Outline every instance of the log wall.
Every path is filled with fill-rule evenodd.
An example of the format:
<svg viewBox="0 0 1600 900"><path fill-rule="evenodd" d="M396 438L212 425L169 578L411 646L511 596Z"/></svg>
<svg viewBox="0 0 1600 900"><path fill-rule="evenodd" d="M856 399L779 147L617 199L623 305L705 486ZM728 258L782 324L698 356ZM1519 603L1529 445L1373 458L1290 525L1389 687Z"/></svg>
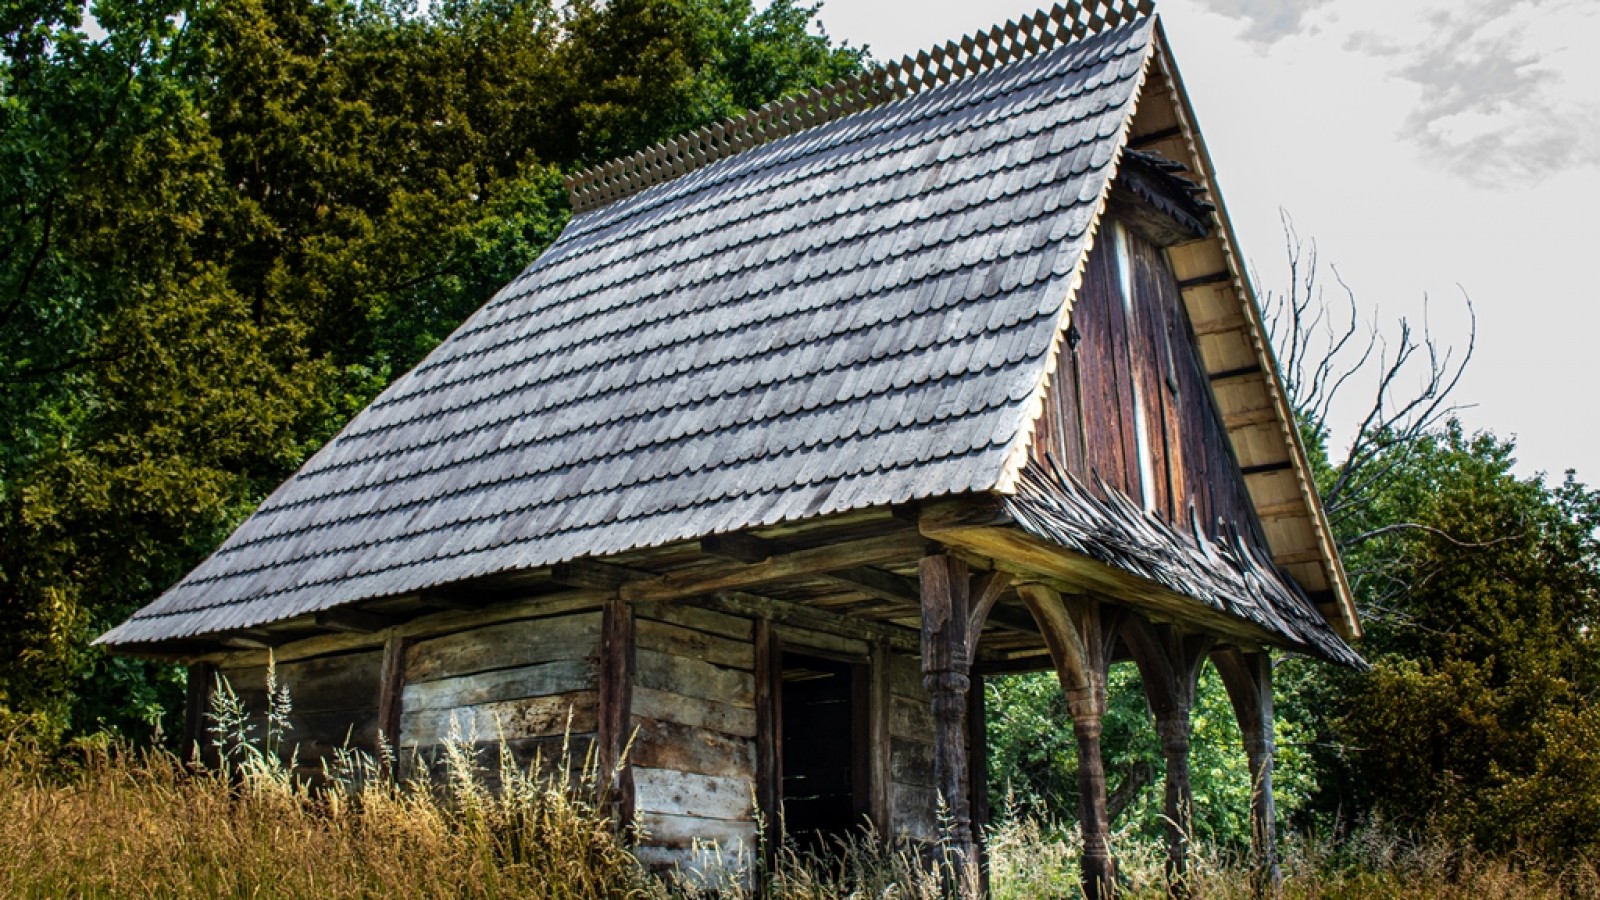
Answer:
<svg viewBox="0 0 1600 900"><path fill-rule="evenodd" d="M275 672L277 684L288 688L290 701L289 730L283 737L282 751L286 759L293 756L302 775L310 776L321 772L321 763L335 749L347 745L371 753L377 748L377 699L382 653L376 650L360 650L276 663ZM265 734L267 708L267 665L236 659L218 666L217 671L239 698L249 714L249 740L258 747Z"/></svg>
<svg viewBox="0 0 1600 900"><path fill-rule="evenodd" d="M635 606L635 648L632 705L633 737L628 759L632 767L635 813L644 833L637 851L642 862L657 868L677 867L689 877L701 866L749 861L755 848L756 728L753 620L717 612L664 603ZM715 845L697 851L696 841Z"/></svg>
<svg viewBox="0 0 1600 900"><path fill-rule="evenodd" d="M929 695L923 687L920 658L908 654L897 653L890 655L890 725L891 747L890 759L892 815L894 830L898 836L915 841L935 841L939 838L938 804L939 799L934 770L934 723Z"/></svg>
<svg viewBox="0 0 1600 900"><path fill-rule="evenodd" d="M568 764L582 764L596 730L598 711L598 661L601 612L594 610L505 622L416 641L405 648L401 672L399 735L402 766L408 768L416 759L437 767L446 741L456 738L476 746L487 763L502 743L523 766L538 758L548 763L558 760L567 741Z"/></svg>

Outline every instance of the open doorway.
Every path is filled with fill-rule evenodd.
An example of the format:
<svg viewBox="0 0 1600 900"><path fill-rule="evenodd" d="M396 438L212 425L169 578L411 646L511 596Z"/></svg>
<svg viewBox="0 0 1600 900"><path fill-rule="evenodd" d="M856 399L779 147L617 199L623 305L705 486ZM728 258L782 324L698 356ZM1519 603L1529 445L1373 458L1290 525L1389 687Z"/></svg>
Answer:
<svg viewBox="0 0 1600 900"><path fill-rule="evenodd" d="M787 651L782 654L781 713L782 802L787 835L803 843L821 842L861 826L867 813L867 666Z"/></svg>

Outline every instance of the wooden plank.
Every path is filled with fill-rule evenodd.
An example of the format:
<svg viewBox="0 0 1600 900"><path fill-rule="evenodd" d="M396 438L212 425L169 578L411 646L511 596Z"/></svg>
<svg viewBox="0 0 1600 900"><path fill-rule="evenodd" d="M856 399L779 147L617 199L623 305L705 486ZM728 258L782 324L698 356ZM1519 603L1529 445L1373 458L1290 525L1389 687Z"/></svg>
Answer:
<svg viewBox="0 0 1600 900"><path fill-rule="evenodd" d="M598 688L599 662L594 658L581 658L485 672L406 685L401 693L405 710L411 712L439 709L448 709L514 699L580 692Z"/></svg>
<svg viewBox="0 0 1600 900"><path fill-rule="evenodd" d="M596 731L598 715L598 695L594 690L527 698L447 709L408 711L403 714L400 729L404 748L443 743L454 734L469 740L494 741L503 735L507 739L558 735L570 730L575 733Z"/></svg>
<svg viewBox="0 0 1600 900"><path fill-rule="evenodd" d="M731 821L653 813L642 813L639 819L645 845L654 848L672 848L689 849L698 844L713 845L724 854L748 853L755 840L755 826L752 820Z"/></svg>
<svg viewBox="0 0 1600 900"><path fill-rule="evenodd" d="M891 780L896 784L932 788L936 787L933 746L928 740L894 737L891 744Z"/></svg>
<svg viewBox="0 0 1600 900"><path fill-rule="evenodd" d="M892 735L931 741L935 731L935 723L930 708L930 701L925 694L921 700L895 695L891 699L890 727Z"/></svg>
<svg viewBox="0 0 1600 900"><path fill-rule="evenodd" d="M503 668L510 668L566 659L577 659L597 655L599 651L601 616L600 612L585 612L546 618L521 620L469 630L418 642L409 649L405 665L411 683Z"/></svg>
<svg viewBox="0 0 1600 900"><path fill-rule="evenodd" d="M600 778L609 786L608 795L616 821L624 825L634 820L635 786L632 768L625 765L626 746L631 736L632 710L636 648L634 611L617 597L608 601L602 615L602 630L598 678L597 764Z"/></svg>
<svg viewBox="0 0 1600 900"><path fill-rule="evenodd" d="M295 711L310 713L344 710L375 709L378 696L382 655L377 649L357 652L337 654L275 665L277 682L288 689ZM240 698L252 709L264 710L266 704L265 665L242 668L225 668L218 671Z"/></svg>
<svg viewBox="0 0 1600 900"><path fill-rule="evenodd" d="M733 564L699 567L626 584L619 588L620 595L629 601L662 600L751 587L859 566L884 564L917 556L922 548L922 540L914 531L902 531L887 535L802 550L749 565Z"/></svg>
<svg viewBox="0 0 1600 900"><path fill-rule="evenodd" d="M725 668L693 659L641 648L636 651L636 685L698 698L723 702L746 708L754 708L754 679L749 671Z"/></svg>
<svg viewBox="0 0 1600 900"><path fill-rule="evenodd" d="M893 834L892 797L892 732L890 722L892 695L890 684L892 650L881 641L873 644L869 668L870 688L867 704L868 767L866 789L869 793L868 814L879 836L886 839Z"/></svg>
<svg viewBox="0 0 1600 900"><path fill-rule="evenodd" d="M755 709L738 707L725 703L646 687L634 686L632 707L635 715L745 738L755 738L757 734L757 715Z"/></svg>
<svg viewBox="0 0 1600 900"><path fill-rule="evenodd" d="M860 661L868 659L870 652L870 645L865 641L825 632L783 625L779 630L785 645L814 652L827 658L832 658L844 661Z"/></svg>
<svg viewBox="0 0 1600 900"><path fill-rule="evenodd" d="M756 780L756 763L755 742L718 732L635 716L636 733L630 757L633 765L732 778Z"/></svg>
<svg viewBox="0 0 1600 900"><path fill-rule="evenodd" d="M751 642L755 623L752 618L727 614L678 602L645 602L635 604L636 619L664 622L743 642Z"/></svg>
<svg viewBox="0 0 1600 900"><path fill-rule="evenodd" d="M209 737L207 726L210 707L210 693L215 672L214 664L201 662L187 666L184 730L179 752L180 759L186 761L198 761L210 764L208 751Z"/></svg>
<svg viewBox="0 0 1600 900"><path fill-rule="evenodd" d="M718 594L687 599L683 602L734 615L769 619L772 623L860 640L883 640L898 649L916 651L920 646L917 632L905 628L856 617L850 617L808 606L740 592L724 592Z"/></svg>
<svg viewBox="0 0 1600 900"><path fill-rule="evenodd" d="M897 836L905 839L922 842L931 842L940 839L939 815L940 807L940 794L935 788L896 784L894 789L893 812Z"/></svg>
<svg viewBox="0 0 1600 900"><path fill-rule="evenodd" d="M713 776L640 766L633 768L636 810L645 814L655 813L706 819L737 820L750 820L754 813L754 782L750 779Z"/></svg>
<svg viewBox="0 0 1600 900"><path fill-rule="evenodd" d="M373 634L391 627L397 623L395 618L352 607L344 607L317 613L314 618L317 625L337 631L343 631L361 634Z"/></svg>
<svg viewBox="0 0 1600 900"><path fill-rule="evenodd" d="M678 625L646 620L636 623L638 647L698 660L725 667L750 670L754 663L754 650L751 642L733 640Z"/></svg>
<svg viewBox="0 0 1600 900"><path fill-rule="evenodd" d="M555 582L572 588L602 591L611 591L631 581L649 577L650 573L603 561L588 559L580 559L552 566L550 578Z"/></svg>
<svg viewBox="0 0 1600 900"><path fill-rule="evenodd" d="M533 619L579 611L598 610L606 598L602 593L575 591L529 599L501 602L487 608L443 611L419 617L396 626L397 633L406 638L431 638L512 621ZM386 639L385 634L364 634L340 632L298 639L277 646L274 655L279 663L363 649L380 651ZM264 665L268 654L264 649L202 655L196 660L231 666Z"/></svg>
<svg viewBox="0 0 1600 900"><path fill-rule="evenodd" d="M782 766L782 648L780 638L774 634L769 621L762 619L755 622L754 640L755 654L755 710L757 731L754 744L755 760L754 768L757 806L762 811L764 827L763 844L767 858L762 863L771 866L781 836Z"/></svg>
<svg viewBox="0 0 1600 900"><path fill-rule="evenodd" d="M391 631L386 637L380 668L380 681L377 702L377 726L379 740L392 750L397 750L400 745L401 718L404 707L403 697L406 639ZM392 777L396 773L391 770L388 774Z"/></svg>

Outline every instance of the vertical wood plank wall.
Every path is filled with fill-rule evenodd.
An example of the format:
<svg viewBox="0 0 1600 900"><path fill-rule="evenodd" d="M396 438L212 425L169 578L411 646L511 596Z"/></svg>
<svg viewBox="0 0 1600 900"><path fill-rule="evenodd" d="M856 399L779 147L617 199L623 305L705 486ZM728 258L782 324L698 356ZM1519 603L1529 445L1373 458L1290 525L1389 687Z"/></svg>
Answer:
<svg viewBox="0 0 1600 900"><path fill-rule="evenodd" d="M1130 319L1124 307L1115 222L1103 222L1070 321L1079 343L1075 349L1064 346L1037 427L1033 448L1036 459L1049 458L1092 488L1097 477L1139 504L1149 491L1152 510L1170 524L1189 531L1191 502L1202 528L1215 536L1219 519L1253 527L1256 516L1199 356L1198 344L1164 251L1131 229L1124 230L1133 313ZM1140 392L1153 484L1142 485L1136 425L1135 384Z"/></svg>

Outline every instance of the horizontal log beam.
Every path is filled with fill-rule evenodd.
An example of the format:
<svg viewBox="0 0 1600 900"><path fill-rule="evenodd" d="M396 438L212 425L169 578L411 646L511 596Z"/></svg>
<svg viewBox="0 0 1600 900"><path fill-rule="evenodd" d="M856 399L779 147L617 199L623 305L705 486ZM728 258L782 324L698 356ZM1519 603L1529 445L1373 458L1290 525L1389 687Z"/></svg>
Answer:
<svg viewBox="0 0 1600 900"><path fill-rule="evenodd" d="M331 630L362 634L376 633L397 624L399 620L392 617L354 608L345 608L319 612L314 616L317 625Z"/></svg>
<svg viewBox="0 0 1600 900"><path fill-rule="evenodd" d="M551 569L551 580L566 587L601 591L617 589L628 583L650 577L649 573L610 563L587 559L558 564Z"/></svg>
<svg viewBox="0 0 1600 900"><path fill-rule="evenodd" d="M746 589L772 583L899 561L904 562L919 557L926 543L918 532L907 530L881 536L803 549L750 564L734 563L690 568L626 583L618 587L619 595L627 601L666 600L722 591Z"/></svg>
<svg viewBox="0 0 1600 900"><path fill-rule="evenodd" d="M912 652L920 652L920 632L870 619L848 616L813 607L741 591L728 591L709 595L693 597L684 601L685 605L743 617L765 619L778 624L845 637L882 641L897 649Z"/></svg>

